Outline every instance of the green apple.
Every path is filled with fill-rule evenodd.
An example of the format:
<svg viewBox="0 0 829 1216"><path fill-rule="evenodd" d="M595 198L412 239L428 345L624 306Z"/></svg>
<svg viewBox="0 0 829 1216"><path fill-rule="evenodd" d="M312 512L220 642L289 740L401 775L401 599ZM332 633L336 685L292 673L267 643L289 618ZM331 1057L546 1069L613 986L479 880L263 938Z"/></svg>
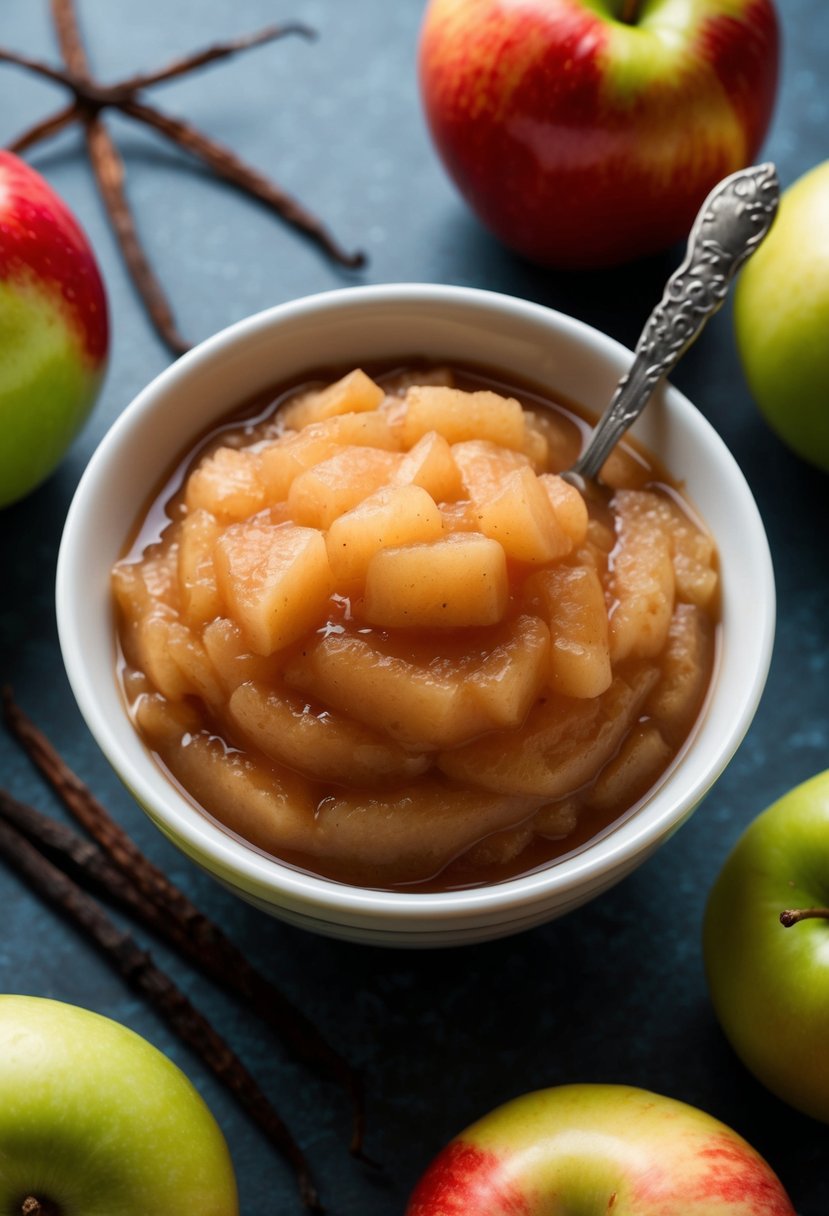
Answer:
<svg viewBox="0 0 829 1216"><path fill-rule="evenodd" d="M226 1143L207 1106L180 1070L140 1036L108 1018L65 1003L29 996L0 995L0 1215L14 1216L238 1216L235 1178Z"/></svg>
<svg viewBox="0 0 829 1216"><path fill-rule="evenodd" d="M704 923L704 953L709 986L716 1013L731 1044L750 1071L775 1094L799 1110L829 1123L829 920L829 770L796 787L759 816L743 834L728 857L709 896Z"/></svg>
<svg viewBox="0 0 829 1216"><path fill-rule="evenodd" d="M779 1180L761 1156L738 1134L706 1113L672 1099L627 1086L582 1084L557 1087L525 1095L493 1111L449 1143L428 1168L412 1195L405 1216L560 1216L574 1212L582 1216L682 1216L796 1216Z"/></svg>
<svg viewBox="0 0 829 1216"><path fill-rule="evenodd" d="M742 273L735 290L734 315L737 344L750 389L767 421L784 441L803 458L829 471L829 160L807 173L784 193L774 227Z"/></svg>

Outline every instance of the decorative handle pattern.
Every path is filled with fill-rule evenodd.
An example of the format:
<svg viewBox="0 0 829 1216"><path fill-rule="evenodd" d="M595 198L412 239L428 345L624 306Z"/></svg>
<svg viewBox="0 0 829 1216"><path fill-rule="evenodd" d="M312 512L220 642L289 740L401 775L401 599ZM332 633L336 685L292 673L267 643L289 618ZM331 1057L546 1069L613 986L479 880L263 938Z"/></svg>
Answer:
<svg viewBox="0 0 829 1216"><path fill-rule="evenodd" d="M597 425L582 456L570 472L577 478L595 478L613 447L645 407L659 381L669 373L698 336L709 318L721 308L735 273L762 242L774 221L781 192L775 166L768 163L739 171L721 181L704 202L691 230L685 260L668 280L662 299L649 317L638 342L632 367L620 382L607 409Z"/></svg>

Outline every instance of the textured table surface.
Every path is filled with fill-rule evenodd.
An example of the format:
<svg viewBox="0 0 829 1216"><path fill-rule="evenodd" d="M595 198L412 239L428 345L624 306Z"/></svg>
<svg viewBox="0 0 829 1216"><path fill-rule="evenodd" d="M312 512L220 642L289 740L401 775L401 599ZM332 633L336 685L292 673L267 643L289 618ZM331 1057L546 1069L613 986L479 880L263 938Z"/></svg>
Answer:
<svg viewBox="0 0 829 1216"><path fill-rule="evenodd" d="M715 319L674 379L721 432L748 476L769 532L778 583L779 628L769 685L753 727L727 772L689 823L640 870L598 901L554 924L495 944L444 952L388 952L312 937L261 915L213 884L161 838L113 776L75 709L58 650L52 596L61 525L76 483L96 443L136 392L169 363L126 279L75 132L30 156L79 215L99 254L111 299L115 337L110 370L97 410L57 474L28 500L0 514L0 676L142 847L366 1070L369 1081L369 1151L385 1165L382 1175L369 1174L346 1156L347 1108L340 1096L289 1060L244 1009L224 998L160 947L153 952L231 1041L279 1105L314 1164L329 1209L338 1216L395 1216L428 1159L452 1134L505 1098L539 1086L572 1080L621 1081L651 1088L703 1107L739 1130L775 1165L802 1216L829 1212L829 1131L771 1098L737 1062L714 1020L703 977L699 928L707 892L733 840L760 810L790 787L826 767L829 756L829 575L826 562L827 480L789 454L765 428L749 398L736 359L727 310ZM346 245L365 247L371 260L363 274L340 272L267 213L140 129L112 119L128 168L128 188L148 250L163 276L185 333L194 341L271 304L353 282L437 281L505 291L563 309L631 345L679 251L625 270L580 276L537 271L507 254L477 226L448 184L427 140L417 96L413 57L423 0L141 0L79 0L93 68L106 80L166 61L176 53L283 18L301 18L320 30L318 43L282 42L157 91L156 101L224 140L319 211ZM0 989L51 996L98 1010L135 1028L181 1064L207 1099L226 1133L237 1169L244 1213L299 1212L290 1173L214 1080L85 943L0 865ZM827 155L829 23L825 0L781 0L785 38L784 75L777 114L766 148L786 184ZM0 64L0 145L61 102L57 89ZM3 0L0 43L45 58L56 54L46 0ZM0 732L1 784L44 810L62 814L15 746Z"/></svg>

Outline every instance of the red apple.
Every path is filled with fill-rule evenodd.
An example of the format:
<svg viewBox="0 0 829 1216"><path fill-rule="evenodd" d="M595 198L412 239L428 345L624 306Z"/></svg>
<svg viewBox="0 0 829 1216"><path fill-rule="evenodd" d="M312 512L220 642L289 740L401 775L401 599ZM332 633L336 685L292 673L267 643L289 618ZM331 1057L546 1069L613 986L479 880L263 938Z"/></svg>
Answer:
<svg viewBox="0 0 829 1216"><path fill-rule="evenodd" d="M795 1216L794 1209L775 1174L759 1154L734 1131L700 1110L671 1099L623 1085L568 1085L525 1095L493 1111L453 1140L435 1159L417 1186L405 1216L549 1216L571 1212L586 1216L752 1216Z"/></svg>
<svg viewBox="0 0 829 1216"><path fill-rule="evenodd" d="M703 200L719 179L754 161L770 120L777 84L779 49L778 22L771 0L515 0L429 0L420 45L420 86L433 138L452 178L481 221L514 250L540 263L564 267L596 267L618 263L664 248L686 235Z"/></svg>
<svg viewBox="0 0 829 1216"><path fill-rule="evenodd" d="M68 207L40 175L11 153L0 150L0 507L21 498L43 480L57 464L94 403L103 377L108 349L108 323L105 291L95 258L85 236Z"/></svg>

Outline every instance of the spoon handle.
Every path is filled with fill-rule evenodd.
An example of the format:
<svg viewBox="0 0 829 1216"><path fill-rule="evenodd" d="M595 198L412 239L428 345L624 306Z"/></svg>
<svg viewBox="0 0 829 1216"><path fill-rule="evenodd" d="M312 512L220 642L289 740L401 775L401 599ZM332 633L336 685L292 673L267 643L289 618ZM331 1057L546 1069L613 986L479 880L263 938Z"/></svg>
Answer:
<svg viewBox="0 0 829 1216"><path fill-rule="evenodd" d="M775 167L770 162L739 171L720 181L704 202L691 229L685 260L668 280L662 299L649 316L638 342L632 367L620 382L609 405L592 434L584 452L569 473L587 480L595 478L616 443L643 410L658 382L669 373L698 336L709 318L723 305L733 275L760 244L770 228L778 208L780 189Z"/></svg>

